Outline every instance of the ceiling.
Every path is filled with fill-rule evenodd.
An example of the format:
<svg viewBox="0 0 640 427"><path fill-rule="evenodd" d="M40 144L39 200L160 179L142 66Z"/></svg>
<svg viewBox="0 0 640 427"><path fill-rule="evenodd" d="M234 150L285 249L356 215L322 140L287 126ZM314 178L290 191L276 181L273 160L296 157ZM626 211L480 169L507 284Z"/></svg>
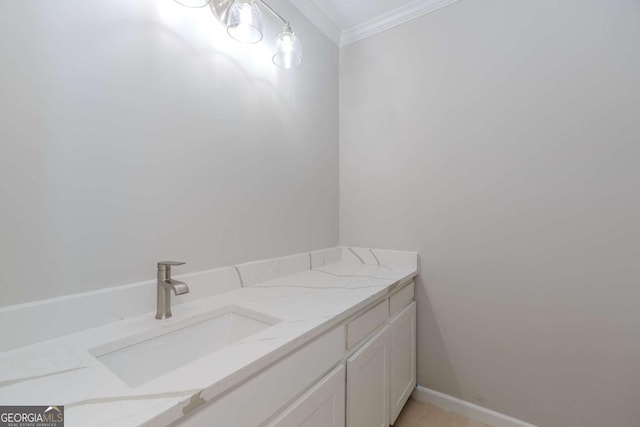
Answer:
<svg viewBox="0 0 640 427"><path fill-rule="evenodd" d="M416 18L430 12L458 1L459 0L288 0L295 6L322 31L339 46L344 46L352 43Z"/></svg>

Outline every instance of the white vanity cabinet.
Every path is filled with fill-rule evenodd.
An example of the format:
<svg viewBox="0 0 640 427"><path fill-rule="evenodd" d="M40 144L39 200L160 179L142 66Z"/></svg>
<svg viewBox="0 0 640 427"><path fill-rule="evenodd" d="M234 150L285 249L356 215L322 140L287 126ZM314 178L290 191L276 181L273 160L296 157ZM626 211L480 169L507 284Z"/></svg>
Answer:
<svg viewBox="0 0 640 427"><path fill-rule="evenodd" d="M411 304L391 319L389 328L390 352L389 363L390 361L390 389L390 424L394 423L416 385L416 303L412 302Z"/></svg>
<svg viewBox="0 0 640 427"><path fill-rule="evenodd" d="M347 427L387 427L389 423L389 342L389 327L385 326L382 330L369 340L347 360Z"/></svg>

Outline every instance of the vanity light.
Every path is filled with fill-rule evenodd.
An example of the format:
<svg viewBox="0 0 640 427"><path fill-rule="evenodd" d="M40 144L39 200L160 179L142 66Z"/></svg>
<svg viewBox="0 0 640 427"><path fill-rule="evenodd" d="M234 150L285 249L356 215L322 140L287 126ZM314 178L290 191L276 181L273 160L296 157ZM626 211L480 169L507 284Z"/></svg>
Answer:
<svg viewBox="0 0 640 427"><path fill-rule="evenodd" d="M257 43L261 41L263 37L263 21L261 12L254 0L235 0L231 5L227 13L227 32L232 38L240 42L247 43Z"/></svg>
<svg viewBox="0 0 640 427"><path fill-rule="evenodd" d="M292 31L290 26L287 22L279 34L276 41L275 51L272 60L275 65L281 68L288 69L300 66L302 62L302 55L301 44L299 40Z"/></svg>
<svg viewBox="0 0 640 427"><path fill-rule="evenodd" d="M298 68L302 62L302 47L300 41L292 30L289 22L280 15L263 0L175 0L180 4L189 7L203 7L210 3L214 14L226 24L227 32L233 39L245 43L259 43L263 38L263 20L260 5L284 24L283 28L277 36L272 60L275 65L284 69Z"/></svg>

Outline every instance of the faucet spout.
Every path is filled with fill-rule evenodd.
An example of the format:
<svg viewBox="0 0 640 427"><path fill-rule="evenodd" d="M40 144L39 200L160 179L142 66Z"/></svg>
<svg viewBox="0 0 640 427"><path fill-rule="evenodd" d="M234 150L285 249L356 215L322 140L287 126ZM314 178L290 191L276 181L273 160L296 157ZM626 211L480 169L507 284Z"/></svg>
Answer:
<svg viewBox="0 0 640 427"><path fill-rule="evenodd" d="M175 295L180 295L185 294L189 292L189 288L187 284L183 282L177 280L171 279L169 279L164 282L168 287L174 291Z"/></svg>

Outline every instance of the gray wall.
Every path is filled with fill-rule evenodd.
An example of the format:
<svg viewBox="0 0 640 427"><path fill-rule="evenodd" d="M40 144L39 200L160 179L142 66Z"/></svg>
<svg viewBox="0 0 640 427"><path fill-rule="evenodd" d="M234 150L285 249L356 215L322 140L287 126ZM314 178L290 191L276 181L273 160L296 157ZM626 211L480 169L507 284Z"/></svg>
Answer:
<svg viewBox="0 0 640 427"><path fill-rule="evenodd" d="M465 0L341 50L340 115L341 244L419 250L422 274L418 283L418 383L545 427L628 427L640 425L640 139L640 3L636 0L599 1L593 0Z"/></svg>
<svg viewBox="0 0 640 427"><path fill-rule="evenodd" d="M230 39L208 9L194 10L183 8L172 0L78 0L0 1L0 306L8 305L154 278L156 260L169 259L188 261L181 273L332 246L338 243L338 49L285 0L271 2L291 20L306 49L303 68L293 71L281 71L271 64L271 46L279 27L265 15L268 26L263 44L241 45Z"/></svg>

